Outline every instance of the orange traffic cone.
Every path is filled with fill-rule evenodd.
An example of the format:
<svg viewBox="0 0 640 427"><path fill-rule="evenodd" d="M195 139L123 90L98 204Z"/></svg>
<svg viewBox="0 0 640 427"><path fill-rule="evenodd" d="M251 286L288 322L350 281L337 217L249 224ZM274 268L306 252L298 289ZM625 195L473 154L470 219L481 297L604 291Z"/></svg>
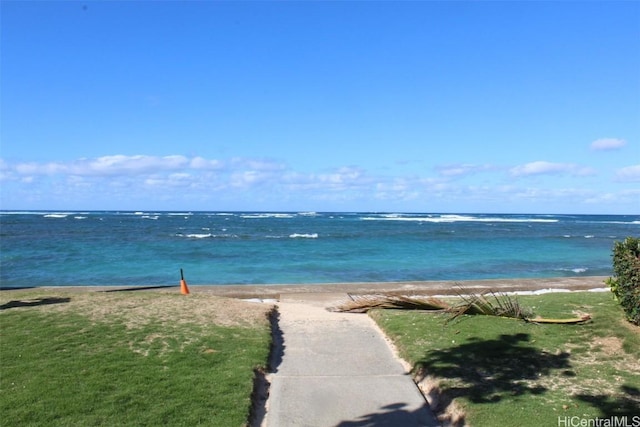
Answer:
<svg viewBox="0 0 640 427"><path fill-rule="evenodd" d="M183 271L184 270L180 269L181 274L180 287L181 288L180 290L181 294L185 295L189 294L189 290L186 282L184 279Z"/></svg>

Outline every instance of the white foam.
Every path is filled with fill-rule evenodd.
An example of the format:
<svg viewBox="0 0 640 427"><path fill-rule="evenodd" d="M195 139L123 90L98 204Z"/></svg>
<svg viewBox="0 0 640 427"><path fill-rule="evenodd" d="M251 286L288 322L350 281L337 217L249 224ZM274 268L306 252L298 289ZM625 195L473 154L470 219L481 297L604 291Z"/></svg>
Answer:
<svg viewBox="0 0 640 427"><path fill-rule="evenodd" d="M48 218L65 218L70 214L57 213L55 214L47 214L43 215L43 217Z"/></svg>
<svg viewBox="0 0 640 427"><path fill-rule="evenodd" d="M42 211L0 211L0 215L42 215Z"/></svg>
<svg viewBox="0 0 640 427"><path fill-rule="evenodd" d="M295 233L288 236L291 238L309 238L314 239L318 238L318 233L303 234Z"/></svg>
<svg viewBox="0 0 640 427"><path fill-rule="evenodd" d="M640 220L634 220L632 221L575 221L578 223L587 223L606 224L612 224L633 225L640 225Z"/></svg>
<svg viewBox="0 0 640 427"><path fill-rule="evenodd" d="M552 293L559 293L580 292L602 292L609 291L609 288L596 288L585 290L573 290L557 288L548 288L544 289L530 291L523 291L507 292L506 295L540 295Z"/></svg>
<svg viewBox="0 0 640 427"><path fill-rule="evenodd" d="M496 294L513 295L523 296L532 295L540 295L554 293L560 293L583 292L606 292L611 290L608 288L595 288L584 290L572 290L561 288L546 288L544 289L535 290L529 291L522 291L500 292L496 292ZM433 297L440 298L449 298L455 295L436 295ZM407 295L408 298L412 295Z"/></svg>
<svg viewBox="0 0 640 427"><path fill-rule="evenodd" d="M214 236L210 233L194 233L192 234L187 234L186 237L191 238L201 239L202 238L210 238Z"/></svg>
<svg viewBox="0 0 640 427"><path fill-rule="evenodd" d="M54 215L58 215L85 214L91 214L96 212L85 211L81 211L59 212L47 213L43 215L44 211L0 211L0 215L42 215L46 217L54 217ZM110 211L106 213L109 215L134 215L138 216L147 215L151 215L151 213L144 212L140 211L132 212L122 212ZM188 216L194 214L189 212L190 213L153 213L153 215L167 215ZM221 215L235 215L233 214L218 214Z"/></svg>
<svg viewBox="0 0 640 427"><path fill-rule="evenodd" d="M553 288L549 288L545 289L541 289L532 291L522 291L508 292L504 294L511 295L542 295L552 293L565 293L572 292L572 291L567 289Z"/></svg>
<svg viewBox="0 0 640 427"><path fill-rule="evenodd" d="M253 303L259 303L274 304L278 302L278 300L276 299L268 299L254 298L250 298L248 299L242 299L243 301Z"/></svg>
<svg viewBox="0 0 640 427"><path fill-rule="evenodd" d="M435 223L468 222L495 222L518 223L526 223L530 222L541 223L554 223L559 221L557 219L527 218L512 218L490 217L477 217L465 215L458 215L448 214L437 216L429 216L425 217L419 216L405 216L401 214L385 214L375 217L361 217L362 220L402 221L430 222Z"/></svg>
<svg viewBox="0 0 640 427"><path fill-rule="evenodd" d="M563 271L567 272L569 271L577 274L584 273L589 270L586 268L577 267L575 268L558 268L554 270L559 271Z"/></svg>
<svg viewBox="0 0 640 427"><path fill-rule="evenodd" d="M202 233L191 233L187 234L177 233L175 235L179 237L183 237L191 239L195 239L218 238L238 238L238 235L234 234L224 234Z"/></svg>
<svg viewBox="0 0 640 427"><path fill-rule="evenodd" d="M241 215L241 218L247 218L251 219L260 218L293 218L294 216L293 214L277 213L262 213L260 214L247 214Z"/></svg>

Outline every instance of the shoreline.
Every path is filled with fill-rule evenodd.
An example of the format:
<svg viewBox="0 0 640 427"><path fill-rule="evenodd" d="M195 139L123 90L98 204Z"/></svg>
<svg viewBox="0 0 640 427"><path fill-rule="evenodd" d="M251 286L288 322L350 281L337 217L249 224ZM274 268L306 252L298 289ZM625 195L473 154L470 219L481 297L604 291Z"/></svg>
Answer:
<svg viewBox="0 0 640 427"><path fill-rule="evenodd" d="M516 279L493 279L450 281L381 282L355 282L316 284L244 285L188 285L192 293L203 293L230 298L252 298L277 299L282 294L320 294L331 293L366 294L397 293L434 296L439 295L457 295L463 290L469 290L477 293L492 291L504 293L513 292L552 290L584 291L608 287L604 281L610 276L586 276L581 277L530 278ZM143 286L42 286L18 288L0 288L4 291L38 288L43 289L64 289L68 290L102 292L151 291L169 291L181 286L177 285Z"/></svg>

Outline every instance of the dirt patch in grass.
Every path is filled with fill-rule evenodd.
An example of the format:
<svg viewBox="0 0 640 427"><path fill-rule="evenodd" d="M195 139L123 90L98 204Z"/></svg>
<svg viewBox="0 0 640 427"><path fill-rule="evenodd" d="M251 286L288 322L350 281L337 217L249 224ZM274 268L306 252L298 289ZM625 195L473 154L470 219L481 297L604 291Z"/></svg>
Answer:
<svg viewBox="0 0 640 427"><path fill-rule="evenodd" d="M610 356L623 353L622 346L622 341L617 337L597 337L591 342L591 347L595 349L596 348L607 356Z"/></svg>
<svg viewBox="0 0 640 427"><path fill-rule="evenodd" d="M176 292L100 292L90 291L33 289L31 290L4 292L0 294L0 310L27 310L44 314L49 313L72 313L89 319L93 324L112 323L123 325L130 330L148 329L149 333L141 338L130 340L127 344L132 352L147 356L151 354L166 355L173 349L181 351L199 339L205 329L215 326L240 328L267 325L269 314L273 308L272 304L251 302L205 294L182 295ZM210 354L215 350L206 348L202 351Z"/></svg>
<svg viewBox="0 0 640 427"><path fill-rule="evenodd" d="M613 335L603 337L596 337L582 345L566 345L567 353L573 353L571 357L571 370L564 371L553 375L543 376L535 380L527 382L530 387L539 386L549 390L561 391L568 396L596 396L601 394L613 397L621 397L620 389L624 386L629 375L640 377L640 363L635 356L627 353L623 349L623 340ZM640 396L628 396L626 399L635 401L640 408ZM553 406L557 401L550 399L549 404ZM605 365L602 361L607 361Z"/></svg>
<svg viewBox="0 0 640 427"><path fill-rule="evenodd" d="M465 413L463 409L458 403L445 393L442 392L441 387L440 380L432 376L428 375L423 371L420 371L414 379L434 414L437 414L437 419L444 425L452 427L461 427L465 425Z"/></svg>
<svg viewBox="0 0 640 427"><path fill-rule="evenodd" d="M103 292L86 290L39 288L39 289L0 291L0 323L2 327L2 368L0 408L4 425L60 426L75 425L247 425L255 370L266 366L270 341L269 316L273 305L198 294L182 295L178 292L150 291Z"/></svg>
<svg viewBox="0 0 640 427"><path fill-rule="evenodd" d="M553 318L579 317L585 312L592 315L591 321L581 325L540 325L486 316L464 317L461 322L446 322L443 316L396 310L379 310L369 314L402 351L403 356L413 364L416 379L435 413L444 424L488 426L513 423L515 414L522 426L553 425L561 415L591 418L635 414L640 406L640 361L637 357L640 340L640 329L624 321L620 307L605 293L568 293L522 297L523 302L534 307L542 317Z"/></svg>
<svg viewBox="0 0 640 427"><path fill-rule="evenodd" d="M265 322L273 306L269 304L257 303L220 297L208 294L198 294L182 295L178 293L158 292L84 292L60 290L39 290L32 290L4 292L0 295L0 306L4 309L27 310L36 310L42 312L73 311L97 322L114 321L120 322L130 328L139 328L152 322L164 324L183 324L233 326L250 326Z"/></svg>

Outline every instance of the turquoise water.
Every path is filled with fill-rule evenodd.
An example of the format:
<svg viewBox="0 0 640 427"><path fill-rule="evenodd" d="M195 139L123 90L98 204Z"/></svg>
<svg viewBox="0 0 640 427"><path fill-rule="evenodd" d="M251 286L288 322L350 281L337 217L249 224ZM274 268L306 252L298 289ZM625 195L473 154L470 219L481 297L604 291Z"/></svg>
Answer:
<svg viewBox="0 0 640 427"><path fill-rule="evenodd" d="M348 213L167 212L9 212L0 213L0 278L2 287L89 285L174 285L179 283L181 267L189 284L215 285L226 284L297 284L345 282L455 280L592 276L611 274L611 252L613 241L640 235L640 216L448 214Z"/></svg>

